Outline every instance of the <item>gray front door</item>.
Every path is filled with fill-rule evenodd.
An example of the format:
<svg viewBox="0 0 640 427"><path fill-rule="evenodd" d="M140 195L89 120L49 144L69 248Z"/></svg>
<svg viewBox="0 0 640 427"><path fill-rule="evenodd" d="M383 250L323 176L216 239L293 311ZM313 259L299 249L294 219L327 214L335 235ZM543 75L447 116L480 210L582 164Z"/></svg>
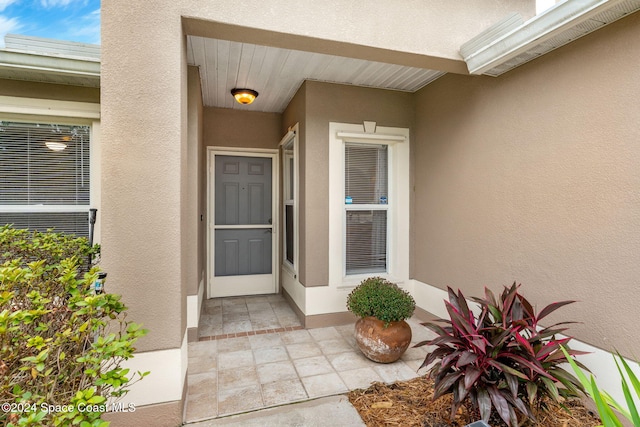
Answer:
<svg viewBox="0 0 640 427"><path fill-rule="evenodd" d="M212 243L213 255L213 281L209 294L214 297L271 293L275 292L275 283L273 274L273 205L272 201L273 183L273 157L236 156L232 155L215 155L213 175L213 209L214 218Z"/></svg>

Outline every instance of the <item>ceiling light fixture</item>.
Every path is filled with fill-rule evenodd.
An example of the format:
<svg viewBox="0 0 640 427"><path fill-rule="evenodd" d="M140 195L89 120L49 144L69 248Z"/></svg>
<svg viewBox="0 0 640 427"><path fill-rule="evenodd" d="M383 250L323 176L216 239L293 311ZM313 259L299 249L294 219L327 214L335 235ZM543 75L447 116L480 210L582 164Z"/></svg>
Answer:
<svg viewBox="0 0 640 427"><path fill-rule="evenodd" d="M231 92L237 102L241 104L246 105L251 104L255 100L258 95L257 91L251 89L239 88L235 88L231 90Z"/></svg>

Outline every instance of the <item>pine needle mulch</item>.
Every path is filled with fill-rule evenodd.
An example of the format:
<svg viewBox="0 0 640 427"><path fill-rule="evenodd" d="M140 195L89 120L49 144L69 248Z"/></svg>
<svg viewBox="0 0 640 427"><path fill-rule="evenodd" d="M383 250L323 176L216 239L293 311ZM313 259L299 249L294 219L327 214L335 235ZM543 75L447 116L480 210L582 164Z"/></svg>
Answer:
<svg viewBox="0 0 640 427"><path fill-rule="evenodd" d="M367 427L388 427L392 426L413 427L461 427L478 420L478 415L473 413L471 408L461 407L453 421L450 420L451 396L445 396L432 402L433 390L433 381L425 377L419 377L412 380L387 384L375 382L367 389L352 390L348 395L350 403L356 408ZM520 426L525 427L593 427L601 424L598 418L577 399L564 402L570 412L557 405L549 403L548 410L536 413L537 423L526 421ZM493 427L507 427L494 413L489 423Z"/></svg>

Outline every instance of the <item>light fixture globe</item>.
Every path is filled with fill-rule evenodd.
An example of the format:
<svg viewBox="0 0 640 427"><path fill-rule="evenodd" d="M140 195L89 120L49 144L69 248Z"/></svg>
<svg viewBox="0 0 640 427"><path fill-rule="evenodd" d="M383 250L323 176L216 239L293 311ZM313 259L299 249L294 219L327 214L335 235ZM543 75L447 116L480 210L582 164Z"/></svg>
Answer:
<svg viewBox="0 0 640 427"><path fill-rule="evenodd" d="M45 141L45 143L46 147L53 151L61 151L65 149L72 138L69 136L64 136L59 140L51 140Z"/></svg>
<svg viewBox="0 0 640 427"><path fill-rule="evenodd" d="M257 91L251 89L241 88L235 88L231 90L231 93L234 97L238 103L245 105L251 104L255 99L258 95Z"/></svg>
<svg viewBox="0 0 640 427"><path fill-rule="evenodd" d="M64 150L67 146L65 143L58 141L46 141L45 144L47 148L53 151L60 151Z"/></svg>

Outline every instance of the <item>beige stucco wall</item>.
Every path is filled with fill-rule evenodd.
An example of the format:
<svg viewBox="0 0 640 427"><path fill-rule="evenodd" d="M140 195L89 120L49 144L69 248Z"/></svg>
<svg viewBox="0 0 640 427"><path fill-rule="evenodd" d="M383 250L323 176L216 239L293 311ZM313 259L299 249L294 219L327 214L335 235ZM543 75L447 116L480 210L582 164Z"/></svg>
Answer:
<svg viewBox="0 0 640 427"><path fill-rule="evenodd" d="M0 95L33 98L81 102L96 103L100 103L100 89L96 88L50 84L46 83L22 81L18 80L0 79Z"/></svg>
<svg viewBox="0 0 640 427"><path fill-rule="evenodd" d="M277 113L250 112L241 110L206 107L204 111L203 122L203 145L208 146L243 148L276 149L283 134L281 132L281 115Z"/></svg>
<svg viewBox="0 0 640 427"><path fill-rule="evenodd" d="M307 81L305 85L306 115L305 114L304 147L301 151L301 170L304 170L304 181L301 185L301 202L304 206L301 210L304 214L304 222L300 242L300 282L306 286L326 286L328 282L328 260L330 250L328 233L329 165L329 122L353 123L360 124L364 121L375 121L380 126L413 128L413 96L409 93Z"/></svg>
<svg viewBox="0 0 640 427"><path fill-rule="evenodd" d="M640 148L638 62L640 55L640 14L635 14L497 78L447 75L417 93L415 167L414 278L443 289L447 285L462 289L467 296L480 295L485 284L496 290L515 281L523 283L523 291L539 308L553 301L571 299L581 301L560 310L551 320L585 322L570 328L577 338L607 350L616 348L630 356L640 354L638 336L640 257Z"/></svg>
<svg viewBox="0 0 640 427"><path fill-rule="evenodd" d="M183 159L186 155L186 67L184 39L178 10L169 2L151 7L146 3L103 2L101 9L102 23L101 96L102 118L102 203L101 207L103 266L109 273L109 290L121 294L130 308L129 319L143 323L151 332L136 344L139 351L180 348L186 332L186 280L182 266L184 233L182 188L185 177Z"/></svg>

